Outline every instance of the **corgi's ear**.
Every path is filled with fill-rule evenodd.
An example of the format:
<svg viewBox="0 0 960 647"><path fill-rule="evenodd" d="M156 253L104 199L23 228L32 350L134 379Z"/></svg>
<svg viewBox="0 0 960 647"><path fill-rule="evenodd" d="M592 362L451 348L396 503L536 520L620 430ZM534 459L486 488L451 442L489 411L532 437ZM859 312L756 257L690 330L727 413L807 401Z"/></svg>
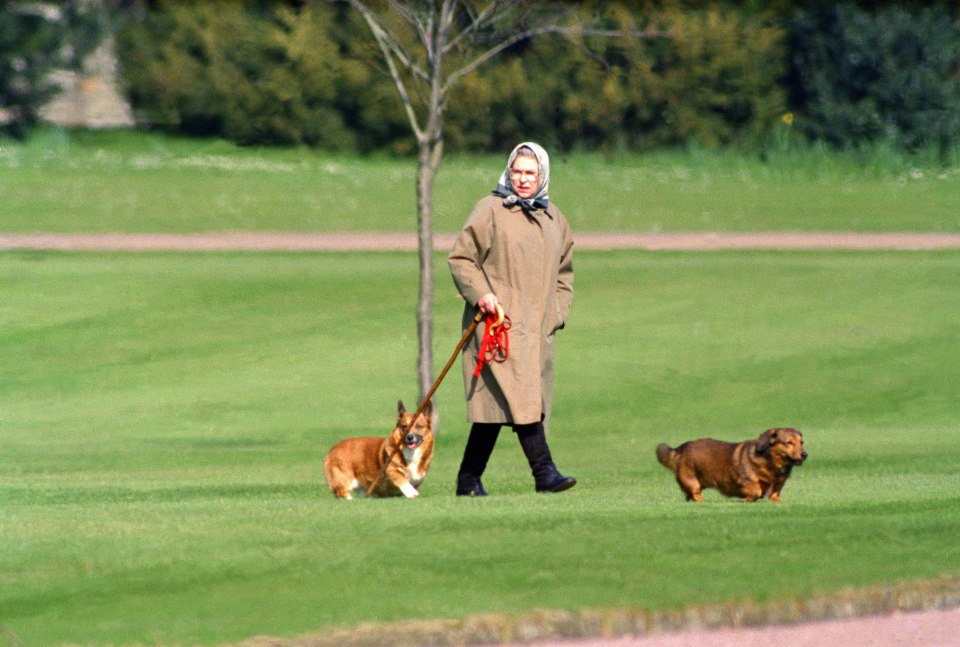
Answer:
<svg viewBox="0 0 960 647"><path fill-rule="evenodd" d="M423 414L426 421L427 421L428 427L432 418L433 409L432 400L428 400L423 409Z"/></svg>

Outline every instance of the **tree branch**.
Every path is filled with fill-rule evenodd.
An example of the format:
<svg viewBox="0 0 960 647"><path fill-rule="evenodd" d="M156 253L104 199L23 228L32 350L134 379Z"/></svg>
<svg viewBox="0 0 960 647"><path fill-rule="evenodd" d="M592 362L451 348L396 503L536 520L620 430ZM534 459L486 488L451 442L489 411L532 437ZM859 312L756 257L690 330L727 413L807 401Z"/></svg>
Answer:
<svg viewBox="0 0 960 647"><path fill-rule="evenodd" d="M394 55L398 55L390 46L390 41L385 30L375 19L372 13L367 7L357 0L348 0L349 4L355 8L361 14L371 30L375 40L380 48L399 93L412 130L418 141L423 141L424 134L420 126L406 87L394 61Z"/></svg>
<svg viewBox="0 0 960 647"><path fill-rule="evenodd" d="M472 17L470 23L452 40L447 44L446 51L448 52L458 47L461 42L468 38L471 34L487 24L492 24L497 21L497 17L494 13L501 4L498 2L494 1L487 4L477 15ZM501 10L500 15L504 15L512 8L512 4L506 8Z"/></svg>
<svg viewBox="0 0 960 647"><path fill-rule="evenodd" d="M385 57L390 58L394 57L417 78L429 82L429 75L422 67L418 66L386 29L377 19L375 13L359 0L327 0L331 2L345 2L358 11L364 18L381 48L386 47ZM388 50L390 56L386 55Z"/></svg>
<svg viewBox="0 0 960 647"><path fill-rule="evenodd" d="M428 59L430 54L430 40L429 36L431 29L433 9L432 10L433 1L430 2L431 7L428 13L428 21L426 25L416 14L411 8L396 0L390 0L391 7L411 25L419 35L421 42L425 44L427 51Z"/></svg>
<svg viewBox="0 0 960 647"><path fill-rule="evenodd" d="M654 38L670 38L669 34L662 32L650 31L585 29L579 26L569 27L554 25L548 25L543 27L526 30L510 36L481 54L471 62L449 75L442 89L444 94L461 78L470 73L506 49L520 42L542 35L551 33L556 34L607 37L628 37L649 39Z"/></svg>

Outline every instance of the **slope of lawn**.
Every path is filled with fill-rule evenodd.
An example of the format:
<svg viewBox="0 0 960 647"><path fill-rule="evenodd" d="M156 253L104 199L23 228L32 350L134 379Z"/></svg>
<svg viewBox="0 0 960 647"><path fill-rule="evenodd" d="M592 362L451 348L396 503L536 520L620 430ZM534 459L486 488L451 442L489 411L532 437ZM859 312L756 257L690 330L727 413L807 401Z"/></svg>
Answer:
<svg viewBox="0 0 960 647"><path fill-rule="evenodd" d="M516 440L504 429L484 481L492 496L484 500L457 499L452 488L466 429L459 371L453 371L437 393L442 422L434 465L418 500L334 501L324 485L320 464L328 447L345 436L388 433L400 398L414 406L416 259L414 254L106 254L2 253L0 268L0 644L218 644L260 634L291 636L368 621L458 617L483 612L521 613L536 608L674 608L701 603L802 597L873 584L960 575L960 427L960 325L960 253L578 253L575 313L558 340L558 377L550 441L560 468L581 482L563 495L537 495ZM739 441L778 424L802 428L811 459L788 481L781 505L728 500L710 492L704 505L686 504L671 475L654 461L655 444L710 436ZM439 255L435 348L438 369L459 339L460 304Z"/></svg>
<svg viewBox="0 0 960 647"><path fill-rule="evenodd" d="M97 132L48 130L23 143L0 141L0 232L114 232L285 231L416 231L415 161L407 158L338 156L303 149L242 148L217 140L195 140L132 132ZM858 154L832 154L814 149L783 153L764 162L754 156L695 150L609 156L590 153L553 155L550 194L579 231L960 231L960 168L939 166L922 159L906 159L884 149ZM458 231L475 201L493 189L506 161L504 156L447 155L434 188L435 232Z"/></svg>

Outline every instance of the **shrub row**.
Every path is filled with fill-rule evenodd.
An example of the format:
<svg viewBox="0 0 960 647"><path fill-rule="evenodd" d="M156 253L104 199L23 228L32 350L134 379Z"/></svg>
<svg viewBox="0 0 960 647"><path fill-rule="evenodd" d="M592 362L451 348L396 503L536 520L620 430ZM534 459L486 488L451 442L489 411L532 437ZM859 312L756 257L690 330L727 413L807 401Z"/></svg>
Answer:
<svg viewBox="0 0 960 647"><path fill-rule="evenodd" d="M447 149L502 150L505 142L531 138L563 150L579 147L640 150L695 141L706 146L761 148L774 128L795 123L794 133L842 147L880 141L911 149L936 145L947 149L960 135L960 31L945 6L908 10L895 4L869 10L850 4L812 9L747 10L756 3L693 9L672 3L607 2L594 3L595 16L609 29L640 28L653 35L643 38L568 38L545 36L515 46L464 79L450 96L445 118ZM153 3L140 19L124 21L118 40L125 81L139 119L147 125L189 133L221 136L243 144L301 143L332 150L413 150L413 141L394 84L382 69L381 60L364 23L346 6L307 0L295 3Z"/></svg>

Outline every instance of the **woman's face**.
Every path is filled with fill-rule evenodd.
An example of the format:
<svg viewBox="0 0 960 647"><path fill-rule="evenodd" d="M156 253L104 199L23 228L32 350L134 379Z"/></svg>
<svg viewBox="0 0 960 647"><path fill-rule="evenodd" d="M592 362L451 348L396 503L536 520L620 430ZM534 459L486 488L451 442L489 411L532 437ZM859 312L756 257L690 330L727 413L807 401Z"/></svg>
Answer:
<svg viewBox="0 0 960 647"><path fill-rule="evenodd" d="M510 179L513 190L520 198L527 199L533 197L536 193L539 186L539 164L536 159L528 157L521 157L519 156L515 158L510 170Z"/></svg>

